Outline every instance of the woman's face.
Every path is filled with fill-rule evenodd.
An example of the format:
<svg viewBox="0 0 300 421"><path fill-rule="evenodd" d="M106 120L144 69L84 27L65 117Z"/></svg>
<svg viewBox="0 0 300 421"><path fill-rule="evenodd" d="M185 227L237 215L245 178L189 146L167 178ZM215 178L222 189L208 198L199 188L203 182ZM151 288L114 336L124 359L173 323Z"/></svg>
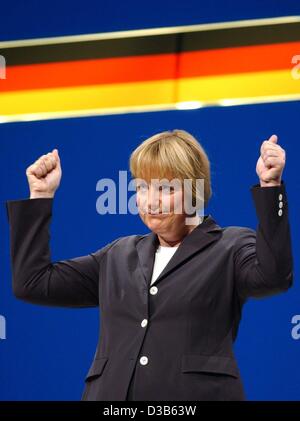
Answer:
<svg viewBox="0 0 300 421"><path fill-rule="evenodd" d="M150 230L158 234L170 233L175 231L182 230L187 216L184 212L184 197L182 184L178 179L175 183L171 178L165 178L163 179L152 179L148 182L141 180L137 180L136 184L137 196L137 204L140 217Z"/></svg>

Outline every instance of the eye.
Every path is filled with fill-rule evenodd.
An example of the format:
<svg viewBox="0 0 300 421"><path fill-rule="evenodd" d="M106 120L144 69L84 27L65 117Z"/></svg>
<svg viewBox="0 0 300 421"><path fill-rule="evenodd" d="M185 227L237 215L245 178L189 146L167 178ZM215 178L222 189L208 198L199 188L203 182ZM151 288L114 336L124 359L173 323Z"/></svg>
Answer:
<svg viewBox="0 0 300 421"><path fill-rule="evenodd" d="M147 184L143 183L138 185L137 186L137 190L143 192L147 191L148 189L148 188Z"/></svg>
<svg viewBox="0 0 300 421"><path fill-rule="evenodd" d="M172 194L174 191L174 187L170 185L166 184L161 186L160 187L160 191L165 192L163 193L168 193Z"/></svg>

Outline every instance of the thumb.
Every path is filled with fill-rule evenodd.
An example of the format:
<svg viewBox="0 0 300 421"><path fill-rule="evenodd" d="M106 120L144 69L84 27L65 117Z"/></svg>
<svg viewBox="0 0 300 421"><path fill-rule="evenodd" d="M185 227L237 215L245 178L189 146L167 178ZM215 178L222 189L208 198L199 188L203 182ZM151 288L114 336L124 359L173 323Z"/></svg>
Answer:
<svg viewBox="0 0 300 421"><path fill-rule="evenodd" d="M59 160L60 162L59 153L58 155L58 150L57 149L53 149L53 151L52 151L54 155L58 162Z"/></svg>
<svg viewBox="0 0 300 421"><path fill-rule="evenodd" d="M275 144L278 142L278 138L277 135L274 134L267 140Z"/></svg>

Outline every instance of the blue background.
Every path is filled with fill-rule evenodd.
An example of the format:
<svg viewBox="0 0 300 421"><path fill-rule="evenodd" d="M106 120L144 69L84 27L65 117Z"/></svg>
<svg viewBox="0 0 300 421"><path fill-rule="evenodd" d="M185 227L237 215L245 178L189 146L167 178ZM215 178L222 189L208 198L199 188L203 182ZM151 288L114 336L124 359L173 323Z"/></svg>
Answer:
<svg viewBox="0 0 300 421"><path fill-rule="evenodd" d="M258 182L255 170L261 142L274 133L278 135L280 143L287 151L287 165L284 174L288 195L295 266L294 287L286 293L269 298L249 301L245 307L235 348L248 400L300 400L300 367L298 361L300 342L291 337L292 317L300 312L298 276L299 270L298 258L300 249L299 237L300 179L298 171L300 150L299 141L300 101L232 107L210 107L197 110L148 113L44 121L40 122L0 124L1 188L0 225L2 229L0 239L1 282L0 287L0 313L6 317L7 339L0 341L1 400L80 400L86 374L93 357L98 338L98 309L67 309L33 305L18 300L12 295L9 247L9 231L5 206L5 200L26 199L29 193L25 172L27 166L39 157L55 148L59 150L63 172L61 184L54 201L54 214L51 226L52 261L62 260L87 254L98 249L119 236L149 232L136 215L98 215L95 207L97 198L96 183L101 178L108 177L118 180L118 170L127 170L129 154L140 142L155 133L168 129L181 128L193 133L203 145L211 159L213 196L207 210L221 226L236 225L256 228L257 221L249 187ZM126 1L74 1L42 3L37 1L3 3L1 6L0 40L53 36L202 23L300 14L300 1L258 1L246 2L217 0L208 2L194 1Z"/></svg>

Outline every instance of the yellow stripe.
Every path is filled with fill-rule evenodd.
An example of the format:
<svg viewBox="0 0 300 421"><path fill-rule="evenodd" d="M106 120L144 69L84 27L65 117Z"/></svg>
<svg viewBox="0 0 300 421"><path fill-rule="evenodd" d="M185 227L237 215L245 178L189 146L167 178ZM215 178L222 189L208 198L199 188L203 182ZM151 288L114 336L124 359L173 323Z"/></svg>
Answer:
<svg viewBox="0 0 300 421"><path fill-rule="evenodd" d="M272 96L296 94L300 94L300 80L293 79L290 69L281 71L259 72L240 74L232 74L224 76L219 76L195 78L189 78L178 80L178 102L191 101L198 101L206 103L222 100L236 99L246 97L251 98L257 98L267 96Z"/></svg>
<svg viewBox="0 0 300 421"><path fill-rule="evenodd" d="M0 94L0 122L32 120L48 118L59 118L60 115L65 116L96 115L114 113L151 111L175 108L179 103L192 102L199 102L199 106L212 105L228 105L277 101L295 100L300 99L300 80L293 79L290 70L278 71L183 79L121 84L41 90L11 92Z"/></svg>
<svg viewBox="0 0 300 421"><path fill-rule="evenodd" d="M4 115L43 112L54 112L70 110L84 110L104 107L109 108L147 105L174 102L174 92L175 80L165 80L161 81L136 83L88 86L89 87L78 87L55 89L21 91L0 94L0 115Z"/></svg>
<svg viewBox="0 0 300 421"><path fill-rule="evenodd" d="M70 110L58 112L51 112L15 114L4 116L0 116L0 123L21 122L68 118L72 118L98 116L119 114L152 112L167 111L182 109L182 103L177 103L175 104L157 104L142 106L132 106L108 108L99 108L83 110ZM219 106L231 106L255 104L281 102L300 101L300 94L292 94L290 95L282 95L255 97L232 99L218 100L211 102L201 103L199 102L198 108L204 107L208 105Z"/></svg>

